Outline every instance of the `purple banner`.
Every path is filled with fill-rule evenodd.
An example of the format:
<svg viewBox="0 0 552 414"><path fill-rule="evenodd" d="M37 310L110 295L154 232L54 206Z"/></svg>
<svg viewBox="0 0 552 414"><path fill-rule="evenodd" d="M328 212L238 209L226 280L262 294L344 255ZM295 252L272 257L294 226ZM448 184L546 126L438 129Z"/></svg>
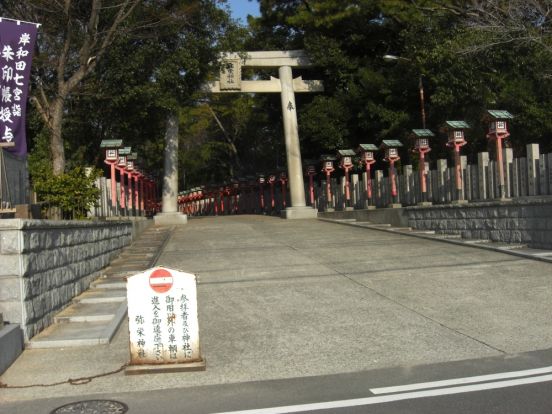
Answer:
<svg viewBox="0 0 552 414"><path fill-rule="evenodd" d="M0 17L0 146L19 156L25 156L27 152L27 147L25 125L28 88L32 58L37 32L37 25L29 23L7 20Z"/></svg>

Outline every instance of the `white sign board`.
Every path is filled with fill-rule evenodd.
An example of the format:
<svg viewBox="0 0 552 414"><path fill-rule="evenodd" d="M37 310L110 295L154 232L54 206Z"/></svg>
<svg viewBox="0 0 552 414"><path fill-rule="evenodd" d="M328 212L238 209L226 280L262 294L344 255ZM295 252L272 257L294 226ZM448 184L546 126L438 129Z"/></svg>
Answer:
<svg viewBox="0 0 552 414"><path fill-rule="evenodd" d="M128 316L129 320L131 365L156 364L169 364L198 362L203 361L200 354L197 306L197 300L196 279L195 275L163 267L156 267L139 274L129 277L127 283Z"/></svg>

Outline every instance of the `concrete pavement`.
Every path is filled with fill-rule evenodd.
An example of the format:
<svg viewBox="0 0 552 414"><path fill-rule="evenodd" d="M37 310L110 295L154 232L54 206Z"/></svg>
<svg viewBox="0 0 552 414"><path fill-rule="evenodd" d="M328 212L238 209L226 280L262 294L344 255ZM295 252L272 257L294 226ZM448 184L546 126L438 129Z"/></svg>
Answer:
<svg viewBox="0 0 552 414"><path fill-rule="evenodd" d="M198 274L200 338L208 370L201 372L125 376L121 373L94 379L87 384L0 390L0 402L67 396L69 401L85 395L167 389L358 372L388 367L410 367L423 364L489 357L552 348L552 301L552 264L525 259L498 252L477 249L367 229L349 227L313 220L288 221L263 215L194 219L174 232L157 263ZM128 361L128 330L125 322L111 344L72 349L28 349L0 379L8 385L42 384L95 375L115 370Z"/></svg>

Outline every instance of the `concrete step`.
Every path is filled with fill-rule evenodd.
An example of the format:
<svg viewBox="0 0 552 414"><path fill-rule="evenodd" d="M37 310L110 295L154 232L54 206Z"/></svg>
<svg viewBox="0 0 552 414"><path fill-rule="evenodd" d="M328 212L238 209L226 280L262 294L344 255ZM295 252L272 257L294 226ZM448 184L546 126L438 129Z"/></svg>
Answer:
<svg viewBox="0 0 552 414"><path fill-rule="evenodd" d="M491 240L487 239L466 239L465 238L464 243L469 244L486 244L491 243Z"/></svg>
<svg viewBox="0 0 552 414"><path fill-rule="evenodd" d="M95 288L110 290L115 290L126 289L126 280L123 278L103 278L95 281L92 286Z"/></svg>
<svg viewBox="0 0 552 414"><path fill-rule="evenodd" d="M440 239L462 239L461 235L457 234L435 234L435 238Z"/></svg>
<svg viewBox="0 0 552 414"><path fill-rule="evenodd" d="M517 249L522 253L526 253L527 254L535 257L552 258L552 250L533 249L531 248L526 247L524 248Z"/></svg>
<svg viewBox="0 0 552 414"><path fill-rule="evenodd" d="M422 230L397 227L393 227L389 224L375 224L367 221L359 222L349 222L346 220L341 220L326 218L319 218L320 221L331 222L339 224L391 232L402 234L425 239L475 247L513 255L552 263L552 251L529 248L527 245L523 244L493 242L487 239L463 239L460 234L446 234L438 233L433 230Z"/></svg>
<svg viewBox="0 0 552 414"><path fill-rule="evenodd" d="M32 349L49 348L57 348L83 346L88 346L102 344L108 344L118 329L119 325L126 313L126 308L124 314L118 315L107 322L84 322L62 323L52 325L36 336L28 343L27 347Z"/></svg>
<svg viewBox="0 0 552 414"><path fill-rule="evenodd" d="M120 302L126 300L126 289L90 289L73 299L73 302L78 303L97 303L116 302Z"/></svg>
<svg viewBox="0 0 552 414"><path fill-rule="evenodd" d="M116 272L137 271L139 272L150 267L152 263L149 261L132 261L128 263L118 263L110 266L106 269L105 273Z"/></svg>
<svg viewBox="0 0 552 414"><path fill-rule="evenodd" d="M514 250L526 248L528 246L525 244L503 243L497 242L493 242L490 246L503 250Z"/></svg>
<svg viewBox="0 0 552 414"><path fill-rule="evenodd" d="M88 303L77 302L79 303L74 303L59 313L54 318L54 322L57 323L84 322L109 322L116 314L120 307L126 308L126 304L123 300L118 302Z"/></svg>
<svg viewBox="0 0 552 414"><path fill-rule="evenodd" d="M135 252L129 251L121 254L117 260L136 259L146 259L150 260L154 258L156 254L149 252L147 253L143 252Z"/></svg>
<svg viewBox="0 0 552 414"><path fill-rule="evenodd" d="M153 266L161 249L171 233L171 228L158 229L150 228L145 231L135 243L125 248L120 256L111 262L109 267L103 271L103 276L92 283L91 288L74 298L73 303L54 317L54 324L49 327L32 339L29 344L29 348L43 348L85 346L109 343L127 313L126 292L126 277L143 271Z"/></svg>
<svg viewBox="0 0 552 414"><path fill-rule="evenodd" d="M157 247L163 243L159 241L151 241L146 244L142 245L134 245L130 246L131 251L140 252L145 252L143 253L150 252L154 252Z"/></svg>

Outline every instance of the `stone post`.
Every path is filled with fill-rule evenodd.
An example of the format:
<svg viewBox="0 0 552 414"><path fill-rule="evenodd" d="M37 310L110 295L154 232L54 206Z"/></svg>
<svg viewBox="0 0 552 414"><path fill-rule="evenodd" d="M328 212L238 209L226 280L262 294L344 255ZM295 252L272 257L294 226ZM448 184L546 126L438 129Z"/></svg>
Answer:
<svg viewBox="0 0 552 414"><path fill-rule="evenodd" d="M548 153L550 154L547 154L547 167L548 185L548 194L551 195L552 195L552 153Z"/></svg>
<svg viewBox="0 0 552 414"><path fill-rule="evenodd" d="M351 194L351 206L355 208L358 208L360 197L359 174L351 174L351 182L350 184L352 189Z"/></svg>
<svg viewBox="0 0 552 414"><path fill-rule="evenodd" d="M478 167L479 189L479 199L484 200L488 198L487 185L487 171L489 164L489 152L482 152L478 154Z"/></svg>
<svg viewBox="0 0 552 414"><path fill-rule="evenodd" d="M281 98L287 162L289 183L291 203L291 207L283 210L282 216L286 218L316 218L317 214L316 210L306 206L300 147L298 133L298 129L296 105L293 84L292 70L290 66L283 66L279 68L279 74L281 85Z"/></svg>
<svg viewBox="0 0 552 414"><path fill-rule="evenodd" d="M468 166L467 157L467 156L463 155L465 156L460 156L461 176L462 179L461 184L461 189L460 189L462 197L463 200L467 200L467 186L468 188L466 181L466 171Z"/></svg>
<svg viewBox="0 0 552 414"><path fill-rule="evenodd" d="M503 151L504 174L505 184L505 193L506 197L512 197L512 172L513 156L513 152L512 148L504 148Z"/></svg>
<svg viewBox="0 0 552 414"><path fill-rule="evenodd" d="M538 168L540 155L539 152L539 144L528 144L526 148L527 148L527 167L528 181L527 179L528 187L528 195L533 196L538 195L538 191L539 185L538 181L539 179L539 175Z"/></svg>
<svg viewBox="0 0 552 414"><path fill-rule="evenodd" d="M187 221L187 216L178 212L177 200L178 190L178 115L174 112L168 115L166 126L164 160L164 172L162 196L162 212L157 214L154 219L156 225L164 225L185 224Z"/></svg>
<svg viewBox="0 0 552 414"><path fill-rule="evenodd" d="M447 172L447 159L437 159L438 182L438 191L439 195L438 198L441 203L447 202L447 193L446 184L447 180L446 176Z"/></svg>
<svg viewBox="0 0 552 414"><path fill-rule="evenodd" d="M548 178L546 173L547 167L547 157L545 154L541 154L543 155L540 155L539 168L539 184L540 182L539 194L542 195L548 194Z"/></svg>
<svg viewBox="0 0 552 414"><path fill-rule="evenodd" d="M415 185L413 185L413 169L412 165L405 165L403 170L404 172L404 176L405 184L404 188L405 196L403 201L408 205L413 204L416 195L417 190Z"/></svg>
<svg viewBox="0 0 552 414"><path fill-rule="evenodd" d="M338 186L339 184L339 193L340 197L339 198L340 204L339 209L342 210L347 210L348 205L347 202L345 193L346 191L346 178L343 176L339 178Z"/></svg>
<svg viewBox="0 0 552 414"><path fill-rule="evenodd" d="M376 187L375 192L375 204L381 207L381 206L385 204L385 200L383 200L383 196L384 196L382 191L384 175L382 170L376 170L374 175L375 187Z"/></svg>

